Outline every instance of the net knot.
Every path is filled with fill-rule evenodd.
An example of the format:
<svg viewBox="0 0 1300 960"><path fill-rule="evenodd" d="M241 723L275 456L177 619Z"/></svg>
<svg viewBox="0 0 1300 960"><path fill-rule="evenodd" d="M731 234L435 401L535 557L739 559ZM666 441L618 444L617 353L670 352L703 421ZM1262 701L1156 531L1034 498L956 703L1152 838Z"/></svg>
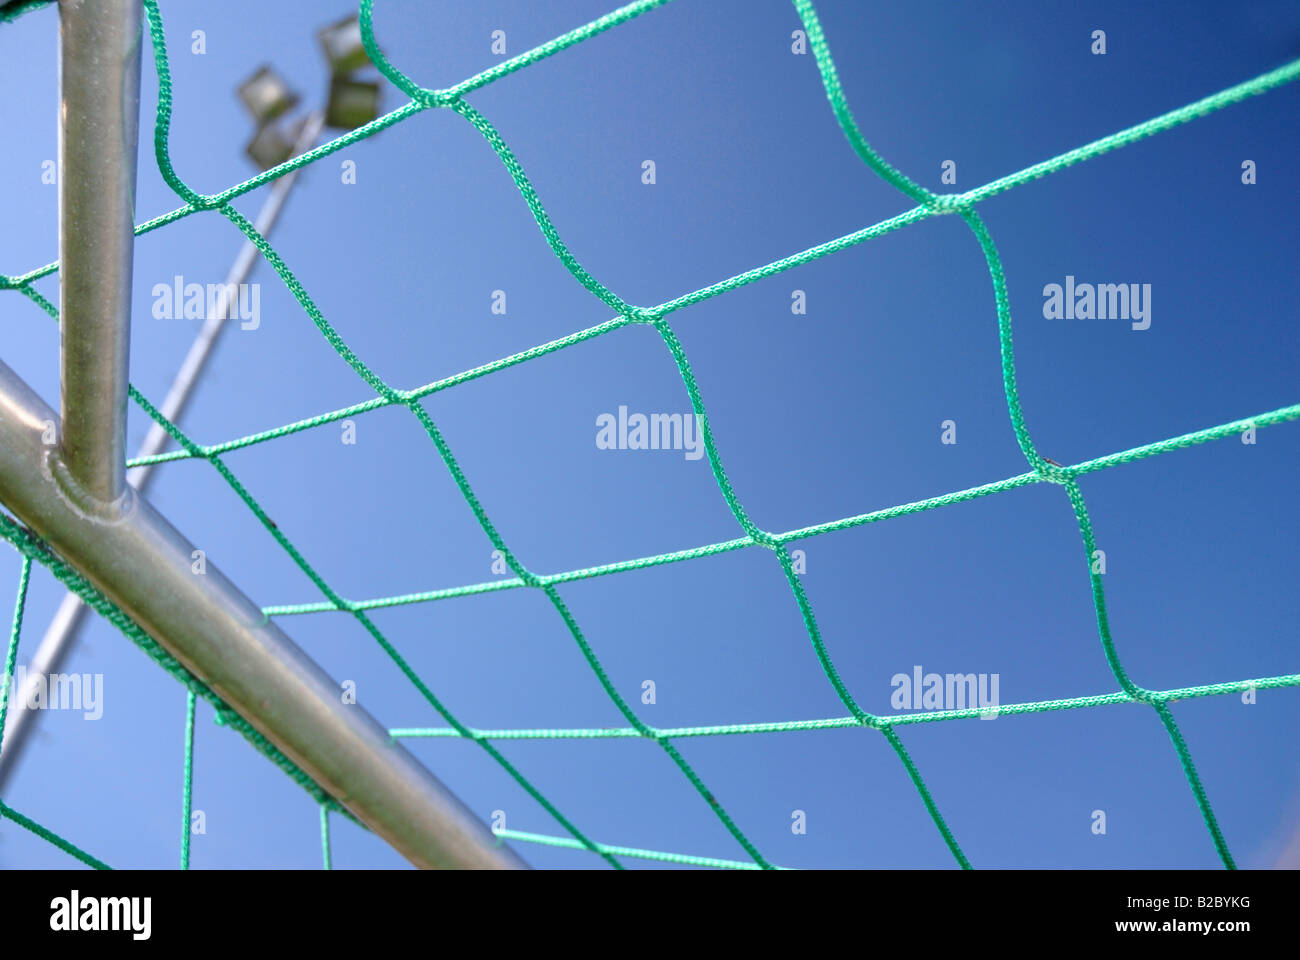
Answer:
<svg viewBox="0 0 1300 960"><path fill-rule="evenodd" d="M434 90L422 87L412 98L426 108L449 107L460 99L458 95L448 90Z"/></svg>
<svg viewBox="0 0 1300 960"><path fill-rule="evenodd" d="M1073 474L1070 470L1057 462L1040 456L1035 464L1035 472L1043 479L1049 482L1065 485L1072 478Z"/></svg>
<svg viewBox="0 0 1300 960"><path fill-rule="evenodd" d="M660 313L658 309L645 307L636 307L634 306L624 315L634 322L654 325L660 318Z"/></svg>
<svg viewBox="0 0 1300 960"><path fill-rule="evenodd" d="M1167 699L1157 692L1133 684L1132 689L1126 691L1132 700L1150 705L1156 707L1164 703L1171 702L1176 702L1176 698L1171 699Z"/></svg>
<svg viewBox="0 0 1300 960"><path fill-rule="evenodd" d="M933 194L927 202L927 206L937 213L943 214L959 212L972 205L964 193L949 193L947 194Z"/></svg>
<svg viewBox="0 0 1300 960"><path fill-rule="evenodd" d="M191 208L197 211L204 211L216 209L224 205L226 201L217 195L207 195L194 193L186 198Z"/></svg>

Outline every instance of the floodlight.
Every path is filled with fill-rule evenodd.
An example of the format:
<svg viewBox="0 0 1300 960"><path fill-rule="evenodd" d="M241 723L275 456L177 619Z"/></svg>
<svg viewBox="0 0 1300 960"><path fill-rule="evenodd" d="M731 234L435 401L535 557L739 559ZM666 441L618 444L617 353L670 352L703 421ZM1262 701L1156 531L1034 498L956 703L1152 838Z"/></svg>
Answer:
<svg viewBox="0 0 1300 960"><path fill-rule="evenodd" d="M355 80L341 75L335 75L331 81L325 121L328 126L345 129L354 129L375 119L379 112L380 84L376 82Z"/></svg>
<svg viewBox="0 0 1300 960"><path fill-rule="evenodd" d="M287 130L280 124L273 123L260 127L246 148L246 154L263 170L276 166L292 156L295 144L301 132L306 119L302 117L290 123Z"/></svg>
<svg viewBox="0 0 1300 960"><path fill-rule="evenodd" d="M251 77L238 87L238 95L258 125L263 126L294 107L299 99L298 95L292 92L285 81L268 66L261 66Z"/></svg>
<svg viewBox="0 0 1300 960"><path fill-rule="evenodd" d="M322 29L317 33L334 76L345 75L370 64L370 59L364 47L358 17L352 15Z"/></svg>

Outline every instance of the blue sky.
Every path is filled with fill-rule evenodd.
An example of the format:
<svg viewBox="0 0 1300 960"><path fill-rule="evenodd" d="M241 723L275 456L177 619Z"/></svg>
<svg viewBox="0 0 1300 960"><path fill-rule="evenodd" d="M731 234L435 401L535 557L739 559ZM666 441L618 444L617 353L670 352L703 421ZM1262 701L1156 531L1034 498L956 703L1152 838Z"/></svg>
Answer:
<svg viewBox="0 0 1300 960"><path fill-rule="evenodd" d="M1299 197L1293 181L1300 85L1292 84L981 203L1007 273L1021 402L1039 452L1065 465L1296 403ZM467 96L509 143L568 248L591 274L629 303L653 305L888 218L914 205L862 165L834 120L813 57L790 52L799 17L786 0L677 0ZM981 249L959 217L936 217L674 313L728 477L759 527L784 532L1025 473L1003 397L993 294ZM1300 15L1292 4L883 4L825 0L816 5L858 126L886 160L931 190L966 190L1258 75L1300 56ZM553 255L506 170L479 133L451 111L426 111L307 168L272 241L326 317L362 360L393 386L415 387L612 319ZM1064 490L1038 485L808 539L803 583L835 667L864 710L889 714L892 676L913 671L997 673L1003 704L1116 691L1097 635L1084 549ZM424 401L504 540L531 570L551 574L741 537L705 460L670 451L600 451L594 441L601 412L688 413L691 405L669 351L651 328L632 326L435 394ZM1116 649L1134 681L1152 690L1296 673L1299 426L1290 423L1087 475L1079 482L1108 563L1104 583ZM1149 707L1115 706L898 728L948 824L975 867L1211 867L1219 862L1168 737ZM563 585L559 590L614 684L647 724L664 727L843 717L775 557L753 548ZM356 416L354 446L333 423L228 454L226 463L335 590L355 600L491 581L491 546L411 413L391 407ZM4 800L115 866L170 867L178 861L185 692L107 624L95 622L66 669L104 675L103 718L50 710ZM683 738L676 747L768 860L792 867L952 867L956 865L886 739L866 729ZM557 614L538 591L508 590L375 611L372 618L463 723L490 729L625 726ZM161 1L175 91L170 155L193 188L214 193L255 173L241 150L251 131L232 90L262 62L273 62L311 104L327 82L313 32L348 4ZM640 739L505 741L498 746L588 836L606 843L741 860L746 855L660 748ZM260 328L227 331L182 426L201 443L225 441L372 398L265 263L260 266ZM1300 690L1186 700L1172 706L1238 864L1274 866L1300 827ZM1 28L0 272L19 274L57 258L56 188L41 184L41 163L56 156L57 14L48 8ZM193 839L195 868L319 866L315 803L200 705L193 792L208 832ZM499 28L511 57L613 9L608 0L428 4L378 0L375 33L393 63L424 86L447 87L502 60L489 47ZM323 599L209 465L191 460L161 466L153 501L260 605ZM221 281L242 239L224 217L204 212L137 240L131 381L159 403L199 323L152 316L155 283ZM443 723L353 618L332 612L281 618L288 633L392 728ZM473 743L439 738L406 744L484 819L502 809L508 828L556 836L564 831ZM52 403L58 398L57 327L26 299L0 295L4 359ZM1043 286L1077 281L1152 284L1152 324L1043 318ZM151 156L157 77L145 50L137 221L177 207ZM336 867L401 867L406 862L371 835L334 818ZM0 865L68 867L68 857L12 825L0 826ZM34 574L19 662L32 654L62 589L41 569ZM537 867L600 867L592 853L516 844ZM19 558L0 555L0 584L17 582ZM149 423L134 407L128 425L133 450ZM1107 31L1107 55L1090 54L1092 30ZM252 218L265 187L234 202ZM956 187L939 183L942 161L956 161ZM1241 184L1242 161L1255 160L1258 183ZM206 54L190 53L192 30L205 30ZM793 290L806 291L807 314L791 314ZM941 422L952 419L958 443L940 444ZM506 315L491 313L493 290L507 292ZM388 86L384 109L406 101Z"/></svg>

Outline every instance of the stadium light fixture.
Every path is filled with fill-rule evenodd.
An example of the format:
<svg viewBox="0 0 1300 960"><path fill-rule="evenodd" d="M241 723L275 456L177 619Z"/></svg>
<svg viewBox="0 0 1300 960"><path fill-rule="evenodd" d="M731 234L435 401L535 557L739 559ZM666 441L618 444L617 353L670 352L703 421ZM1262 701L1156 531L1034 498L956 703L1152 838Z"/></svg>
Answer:
<svg viewBox="0 0 1300 960"><path fill-rule="evenodd" d="M376 118L379 112L380 86L378 82L358 80L349 76L335 75L331 81L325 119L325 123L331 127L351 130L368 123Z"/></svg>
<svg viewBox="0 0 1300 960"><path fill-rule="evenodd" d="M359 21L355 14L331 24L317 32L330 72L330 83L323 113L324 124L332 128L350 130L364 125L379 116L381 88L379 81L356 76L357 71L372 65L362 42ZM306 122L302 117L285 127L283 118L299 104L299 97L272 67L264 64L236 90L256 124L256 130L244 152L263 170L271 169L290 158Z"/></svg>
<svg viewBox="0 0 1300 960"><path fill-rule="evenodd" d="M371 62L363 44L358 18L353 14L321 30L318 35L331 71L331 79L325 113L325 123L330 127L342 129L354 129L372 121L379 115L380 83L356 76L357 71L370 66Z"/></svg>
<svg viewBox="0 0 1300 960"><path fill-rule="evenodd" d="M287 130L282 124L273 123L260 127L246 148L246 154L263 170L269 169L289 159L295 152L295 146L308 122L308 117L302 117L290 124Z"/></svg>
<svg viewBox="0 0 1300 960"><path fill-rule="evenodd" d="M291 90L287 84L271 67L264 65L238 87L237 93L259 128L263 127L294 108L299 100L299 96Z"/></svg>
<svg viewBox="0 0 1300 960"><path fill-rule="evenodd" d="M351 15L321 29L318 33L319 38L332 72L336 76L349 74L370 64L370 60L363 44L360 26L357 16Z"/></svg>

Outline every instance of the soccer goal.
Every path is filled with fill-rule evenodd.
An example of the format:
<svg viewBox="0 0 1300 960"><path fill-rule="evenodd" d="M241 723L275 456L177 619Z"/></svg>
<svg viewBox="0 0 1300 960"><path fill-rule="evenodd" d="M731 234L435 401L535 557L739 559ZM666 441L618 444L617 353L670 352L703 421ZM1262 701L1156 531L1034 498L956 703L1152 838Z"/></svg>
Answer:
<svg viewBox="0 0 1300 960"><path fill-rule="evenodd" d="M1229 247L1251 236L1273 252L1250 275L1249 311L1288 298L1298 240L1276 192L1300 60L1261 59L1233 83L1155 108L1113 134L1084 135L1015 172L983 178L1015 144L972 136L954 161L913 116L849 107L875 45L855 4L755 4L737 31L692 0L638 0L556 34L569 9L463 13L480 51L414 51L416 20L436 39L433 17L362 0L356 13L308 29L282 69L242 50L234 17L204 23L160 0L2 4L0 50L19 35L58 38L57 261L0 275L7 326L57 325L58 388L0 361L0 533L17 554L18 580L0 702L0 816L88 866L105 868L125 843L101 843L114 803L21 804L23 777L46 749L71 750L82 718L123 710L120 733L145 739L123 776L174 776L167 833L182 866L241 862L238 827L217 827L201 792L236 742L201 719L240 734L259 767L211 796L250 832L280 835L294 816L319 835L318 861L451 868L654 864L734 869L903 864L981 866L1006 837L1062 836L1050 865L1163 864L1175 849L1234 868L1234 737L1262 737L1269 771L1288 768L1285 740L1261 733L1297 716L1295 654L1283 639L1295 553L1266 521L1296 467L1294 352L1264 347L1231 302L1189 304L1202 267L1178 261L1187 236L1160 239L1160 215L1139 210L1097 242L1084 212L993 208L1065 178L1106 211L1108 163L1175 221L1183 195L1204 196L1206 236ZM749 141L780 151L779 120L762 112L708 117L752 46L764 51L745 81L768 78L794 112L790 138L829 136L778 160L805 180L724 171ZM84 614L109 625L179 685L161 759L149 745L158 699L72 649ZM1063 38L1103 105L1122 102L1120 24ZM218 70L242 76L237 103L255 130L244 154L223 134L196 145L185 111L212 110ZM1199 588L1157 550L1191 512L1203 526L1222 592ZM1215 128L1217 169L1151 170L1212 149L1190 138L1144 162L1139 151L1249 108L1252 126ZM1289 780L1276 777L1268 824L1243 829L1251 864L1286 842ZM896 268L869 264L876 250L918 285L912 317L882 316L872 301ZM990 777L1027 807L981 840L990 813L963 777ZM1055 811L1050 756L1069 754L1082 770ZM1107 479L1156 464L1179 464L1132 482L1170 513ZM198 185L251 160L261 171L212 193ZM673 129L710 134L715 159L680 146ZM1051 230L1060 257L1037 259L1032 229ZM679 39L679 66L635 51ZM648 228L679 219L680 257ZM137 180L171 191L171 206L145 206ZM617 171L585 188L582 154ZM970 765L982 751L1007 753L996 775ZM708 257L720 209L737 221ZM313 107L294 89L315 81L328 93ZM1214 776L1197 764L1199 739L1211 741ZM760 238L750 203L780 224ZM299 855L267 838L270 862ZM1204 701L1239 713L1180 713ZM687 281L660 297L658 273ZM588 48L602 59L561 70ZM924 146L897 142L909 122Z"/></svg>

